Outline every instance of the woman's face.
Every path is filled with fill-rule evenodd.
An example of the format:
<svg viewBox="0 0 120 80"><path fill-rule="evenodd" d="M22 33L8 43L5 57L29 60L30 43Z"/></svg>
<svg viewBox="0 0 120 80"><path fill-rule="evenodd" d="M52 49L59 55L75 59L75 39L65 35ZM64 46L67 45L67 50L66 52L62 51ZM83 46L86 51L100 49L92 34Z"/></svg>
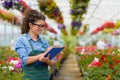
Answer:
<svg viewBox="0 0 120 80"><path fill-rule="evenodd" d="M31 32L35 34L36 35L42 34L41 33L45 28L45 21L43 20L37 20L37 21L33 23L29 23L30 28L29 32Z"/></svg>

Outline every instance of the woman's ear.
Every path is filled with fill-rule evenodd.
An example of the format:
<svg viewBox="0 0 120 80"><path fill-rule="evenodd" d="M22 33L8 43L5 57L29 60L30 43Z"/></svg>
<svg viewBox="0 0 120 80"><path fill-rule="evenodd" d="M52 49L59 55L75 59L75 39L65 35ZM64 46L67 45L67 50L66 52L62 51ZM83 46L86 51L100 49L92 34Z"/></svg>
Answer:
<svg viewBox="0 0 120 80"><path fill-rule="evenodd" d="M29 23L29 27L32 27L32 23Z"/></svg>

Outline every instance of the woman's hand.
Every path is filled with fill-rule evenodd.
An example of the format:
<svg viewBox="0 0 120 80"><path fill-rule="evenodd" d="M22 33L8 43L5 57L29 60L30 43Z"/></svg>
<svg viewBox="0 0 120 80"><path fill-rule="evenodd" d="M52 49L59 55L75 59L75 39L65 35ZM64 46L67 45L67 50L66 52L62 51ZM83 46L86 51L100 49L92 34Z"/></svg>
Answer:
<svg viewBox="0 0 120 80"><path fill-rule="evenodd" d="M49 62L50 58L49 54L47 57L43 57L39 60L46 63Z"/></svg>
<svg viewBox="0 0 120 80"><path fill-rule="evenodd" d="M55 63L51 62L53 61L49 59L49 56L45 58L44 59L45 54L49 52L53 47L51 46L49 47L48 47L46 51L44 53L34 56L29 56L26 62L26 64L30 64L35 62L39 60L40 61L44 62L51 66Z"/></svg>
<svg viewBox="0 0 120 80"><path fill-rule="evenodd" d="M40 62L45 62L46 63L50 66L53 66L54 64L55 63L51 60L50 59L50 55L46 56L48 57L44 57L38 60L42 61Z"/></svg>
<svg viewBox="0 0 120 80"><path fill-rule="evenodd" d="M43 57L44 59L44 56L54 47L51 46L49 47L48 47L46 51L44 53L40 54L39 58L40 62ZM49 58L49 57L48 56L48 58Z"/></svg>

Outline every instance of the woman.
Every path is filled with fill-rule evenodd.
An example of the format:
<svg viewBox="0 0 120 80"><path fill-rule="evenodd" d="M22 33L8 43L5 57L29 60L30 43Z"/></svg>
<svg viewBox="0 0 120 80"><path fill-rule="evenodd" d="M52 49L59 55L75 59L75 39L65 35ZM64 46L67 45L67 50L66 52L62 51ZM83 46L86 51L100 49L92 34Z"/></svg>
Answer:
<svg viewBox="0 0 120 80"><path fill-rule="evenodd" d="M28 11L23 19L23 21L21 29L21 33L23 34L25 35L23 35L17 40L16 45L16 50L18 54L22 61L22 70L24 73L23 80L27 80L25 79L32 80L49 80L48 65L53 67L54 63L53 61L49 59L49 56L45 58L43 57L51 48L46 40L41 39L39 35L45 28L45 16L38 12L39 11L33 10L29 10L31 11ZM35 62L39 61L46 63L39 66L35 66Z"/></svg>

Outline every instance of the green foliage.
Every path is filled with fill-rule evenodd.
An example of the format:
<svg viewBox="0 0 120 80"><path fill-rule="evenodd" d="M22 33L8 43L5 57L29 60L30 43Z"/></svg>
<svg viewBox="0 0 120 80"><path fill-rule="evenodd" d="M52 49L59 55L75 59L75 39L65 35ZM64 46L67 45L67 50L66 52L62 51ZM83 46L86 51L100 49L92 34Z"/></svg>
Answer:
<svg viewBox="0 0 120 80"><path fill-rule="evenodd" d="M92 68L87 70L87 74L88 72L87 77L91 80L97 80L95 79L100 80L103 78L106 78L106 77L109 73L110 75L112 71L109 67L108 69L109 66L105 64L103 65L101 66L103 67L97 68L99 67ZM106 79L102 79L104 80ZM91 74L91 72L92 72L92 73Z"/></svg>
<svg viewBox="0 0 120 80"><path fill-rule="evenodd" d="M6 69L2 69L0 66L0 80L22 80L23 73L21 72L20 72L17 68L15 72L11 72L8 67ZM17 71L18 71L18 72L17 73Z"/></svg>
<svg viewBox="0 0 120 80"><path fill-rule="evenodd" d="M86 70L88 65L94 60L95 55L93 53L92 55L88 56L90 55L81 55L80 57L80 61L79 59L78 63L82 69L83 68L85 70Z"/></svg>
<svg viewBox="0 0 120 80"><path fill-rule="evenodd" d="M49 44L52 45L53 45L54 41L54 38L49 38L51 39L48 39Z"/></svg>
<svg viewBox="0 0 120 80"><path fill-rule="evenodd" d="M9 56L10 57L18 57L17 53L16 52L16 51L9 50L11 49L8 47L0 47L0 62L2 59L7 60Z"/></svg>
<svg viewBox="0 0 120 80"><path fill-rule="evenodd" d="M76 45L77 43L77 37L75 36L70 36L62 35L61 37L64 41L64 45L66 46L66 50L67 52L65 53L73 53Z"/></svg>

